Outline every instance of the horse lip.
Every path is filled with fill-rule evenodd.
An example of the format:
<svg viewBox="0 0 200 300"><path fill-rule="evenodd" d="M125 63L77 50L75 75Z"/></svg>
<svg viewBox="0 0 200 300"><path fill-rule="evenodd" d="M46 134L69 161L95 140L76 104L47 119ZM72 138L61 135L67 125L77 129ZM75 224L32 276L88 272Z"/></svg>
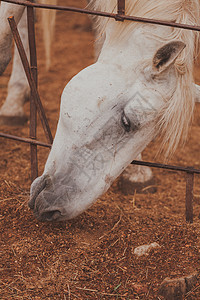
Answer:
<svg viewBox="0 0 200 300"><path fill-rule="evenodd" d="M36 178L33 182L31 186L30 199L28 203L29 208L33 210L34 210L35 204L36 199L39 195L45 188L49 182L51 180L49 175L43 175L43 176Z"/></svg>
<svg viewBox="0 0 200 300"><path fill-rule="evenodd" d="M34 214L34 215L39 221L44 222L50 222L63 221L65 218L65 214L63 214L62 209L60 209L56 207L52 207L52 208L41 211L40 211L36 208L35 207Z"/></svg>
<svg viewBox="0 0 200 300"><path fill-rule="evenodd" d="M55 221L59 221L59 220L62 216L62 214L60 210L58 209L54 209L56 210L47 210L39 214L38 211L33 214L37 217L37 218L39 221L43 221L43 222L45 221L50 222Z"/></svg>

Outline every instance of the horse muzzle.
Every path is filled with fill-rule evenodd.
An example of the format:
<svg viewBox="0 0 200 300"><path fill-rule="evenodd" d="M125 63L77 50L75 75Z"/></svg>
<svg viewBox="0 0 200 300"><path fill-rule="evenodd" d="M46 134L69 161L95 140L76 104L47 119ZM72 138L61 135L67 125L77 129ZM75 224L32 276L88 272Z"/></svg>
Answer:
<svg viewBox="0 0 200 300"><path fill-rule="evenodd" d="M65 219L66 219L65 213L63 207L58 207L60 206L55 204L53 186L52 181L49 175L44 175L40 177L39 177L33 182L31 186L30 199L28 203L29 208L34 211L34 216L40 221L61 221Z"/></svg>

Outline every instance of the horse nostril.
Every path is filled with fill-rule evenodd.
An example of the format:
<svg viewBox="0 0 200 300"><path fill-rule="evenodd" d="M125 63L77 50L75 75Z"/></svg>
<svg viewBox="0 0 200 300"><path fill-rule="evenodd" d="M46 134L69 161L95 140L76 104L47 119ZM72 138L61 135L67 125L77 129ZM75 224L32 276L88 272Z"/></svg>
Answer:
<svg viewBox="0 0 200 300"><path fill-rule="evenodd" d="M59 219L61 215L61 212L58 210L55 210L51 211L43 212L40 217L41 220L44 221L55 221Z"/></svg>
<svg viewBox="0 0 200 300"><path fill-rule="evenodd" d="M33 201L31 200L33 199L29 200L28 205L28 206L32 211L34 208L35 202Z"/></svg>
<svg viewBox="0 0 200 300"><path fill-rule="evenodd" d="M30 197L30 199L28 203L29 208L33 210L35 206L35 203L37 198L42 192L46 187L50 187L52 183L49 175L46 174L39 177L34 180L31 186Z"/></svg>

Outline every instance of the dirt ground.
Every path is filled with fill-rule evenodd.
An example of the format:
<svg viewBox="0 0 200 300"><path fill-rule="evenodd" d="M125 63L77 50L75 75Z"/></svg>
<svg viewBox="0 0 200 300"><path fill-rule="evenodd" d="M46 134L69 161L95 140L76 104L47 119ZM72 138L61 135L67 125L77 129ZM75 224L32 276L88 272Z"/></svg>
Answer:
<svg viewBox="0 0 200 300"><path fill-rule="evenodd" d="M47 299L161 299L157 292L162 281L167 277L172 278L188 276L200 270L200 177L195 175L194 200L194 224L185 223L185 175L179 172L173 172L165 170L154 169L154 174L158 182L157 187L158 191L154 194L140 194L125 196L119 191L116 181L108 192L103 196L87 211L75 219L67 222L57 223L41 223L35 219L27 206L30 184L30 151L28 145L0 138L0 229L1 233L0 250L0 299L32 299L36 300ZM60 96L65 85L76 73L94 61L93 42L94 38L90 26L90 22L87 16L72 13L58 12L51 72L45 72L43 48L41 40L41 31L37 23L37 36L39 79L39 92L42 99L53 134L55 134L59 113ZM178 148L170 164L200 168L199 150L200 146L200 104L197 104L194 119L186 146ZM137 258L133 252L136 246L157 242L161 247L150 252L148 256ZM28 138L28 124L24 127L12 128L1 126L0 131ZM11 69L10 65L0 80L0 103L6 98L6 88ZM157 161L155 157L157 146L155 140L147 148L144 153L144 159L150 161ZM185 299L200 299L200 279L186 295ZM41 174L48 154L48 150L39 146L39 174ZM84 1L61 0L60 4L84 7ZM45 137L39 120L38 129L38 139L44 141ZM200 70L196 67L196 79L200 81ZM27 115L29 114L29 103L25 107Z"/></svg>

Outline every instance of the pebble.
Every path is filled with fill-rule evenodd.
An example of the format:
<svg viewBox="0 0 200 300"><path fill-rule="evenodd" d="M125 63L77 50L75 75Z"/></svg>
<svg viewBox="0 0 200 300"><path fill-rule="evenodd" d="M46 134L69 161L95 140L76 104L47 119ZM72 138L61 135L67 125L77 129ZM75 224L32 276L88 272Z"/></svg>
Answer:
<svg viewBox="0 0 200 300"><path fill-rule="evenodd" d="M134 254L138 256L139 257L144 255L148 255L150 251L151 250L156 248L160 248L161 246L157 243L156 242L149 244L140 246L135 248L134 250Z"/></svg>

